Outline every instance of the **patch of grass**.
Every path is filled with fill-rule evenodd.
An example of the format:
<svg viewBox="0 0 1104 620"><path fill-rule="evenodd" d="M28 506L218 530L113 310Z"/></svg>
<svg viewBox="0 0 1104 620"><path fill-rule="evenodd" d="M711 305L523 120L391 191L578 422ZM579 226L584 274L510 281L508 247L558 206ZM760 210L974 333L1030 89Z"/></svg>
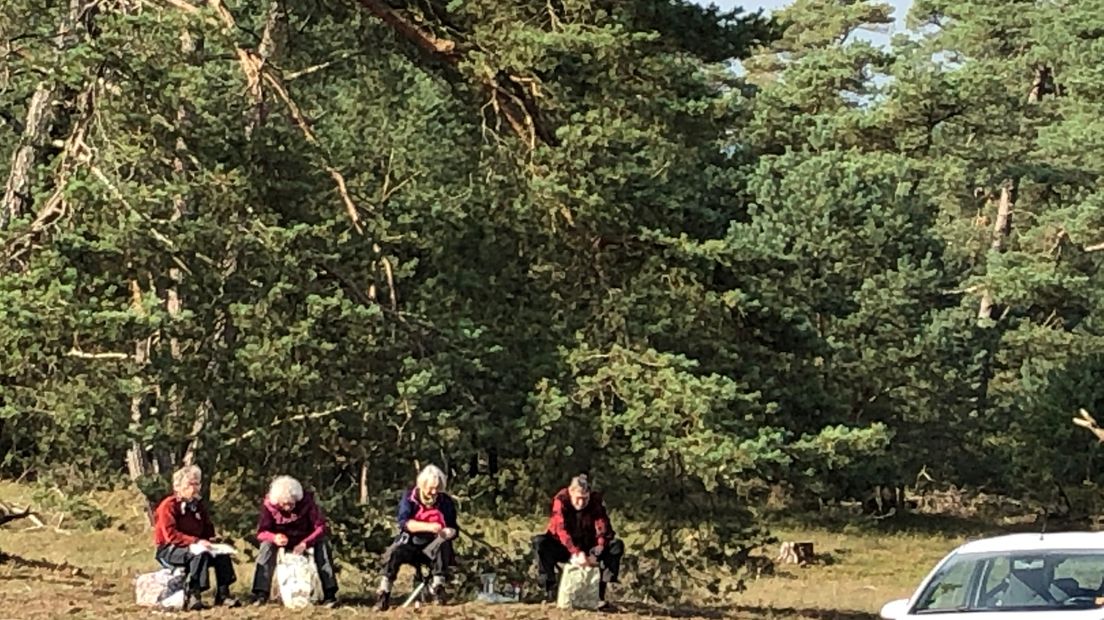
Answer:
<svg viewBox="0 0 1104 620"><path fill-rule="evenodd" d="M632 591L621 591L613 596L623 601L624 618L657 617L760 619L876 620L878 609L887 601L909 595L918 582L946 552L969 538L996 532L997 528L985 523L911 517L900 520L841 519L788 517L774 520L773 534L780 540L813 542L820 561L807 567L777 566L774 574L747 580L746 589L733 599L722 599L702 591L689 594L692 604L668 608L632 601ZM0 561L0 610L19 618L146 618L150 613L133 605L133 576L155 569L151 534L143 508L144 497L136 491L96 492L80 500L109 517L112 526L97 531L90 524L64 512L69 503L61 502L40 512L47 527L28 530L25 519L0 529L0 550L9 555ZM491 606L466 604L439 609L393 610L387 617L501 619L580 618L589 614L571 614L538 605ZM480 533L485 541L511 554L526 554L530 538L545 526L542 520L517 518L499 522L465 521L466 529ZM365 614L377 577L344 565L339 576L342 600L362 605L323 611L287 612L291 616L332 618ZM234 545L244 551L235 558L238 581L233 591L244 599L252 576L252 545L240 540ZM0 500L23 505L34 502L34 487L0 482ZM256 618L272 616L274 608L206 611L199 617ZM754 555L774 558L777 546L757 550ZM399 586L411 583L406 576L400 576ZM527 589L536 589L533 581L527 582ZM634 540L627 540L630 554ZM341 549L334 552L341 562Z"/></svg>

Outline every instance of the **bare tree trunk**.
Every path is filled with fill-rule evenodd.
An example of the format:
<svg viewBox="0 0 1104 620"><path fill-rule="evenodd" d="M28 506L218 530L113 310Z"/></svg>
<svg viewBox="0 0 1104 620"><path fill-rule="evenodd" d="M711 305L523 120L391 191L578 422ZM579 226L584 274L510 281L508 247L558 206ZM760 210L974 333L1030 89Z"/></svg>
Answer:
<svg viewBox="0 0 1104 620"><path fill-rule="evenodd" d="M360 468L359 485L359 504L363 505L367 504L368 498L368 486L367 482L368 474L368 465L367 461L363 461Z"/></svg>
<svg viewBox="0 0 1104 620"><path fill-rule="evenodd" d="M994 222L990 247L991 252L1000 253L1004 251L1005 243L1012 230L1012 218L1017 184L1015 180L1009 179L1003 183L1000 191L997 214ZM993 305L993 299L990 286L985 286L979 307L978 320L992 319Z"/></svg>
<svg viewBox="0 0 1104 620"><path fill-rule="evenodd" d="M36 163L41 160L56 118L55 110L61 90L46 79L39 83L29 103L20 141L13 155L0 208L0 230L5 229L11 220L31 210L32 203L33 170ZM57 49L61 51L74 44L79 38L78 28L87 11L95 11L95 2L86 8L81 0L69 0L69 10L58 25L56 41ZM82 21L86 24L91 23L91 17Z"/></svg>
<svg viewBox="0 0 1104 620"><path fill-rule="evenodd" d="M151 463L145 448L140 439L136 437L131 440L131 445L127 453L127 464L129 477L133 482L152 473ZM131 397L131 432L135 434L139 433L144 418L148 393L144 391ZM140 367L145 365L149 358L150 341L146 339L135 342L134 362ZM138 291L138 282L131 280L132 291Z"/></svg>
<svg viewBox="0 0 1104 620"><path fill-rule="evenodd" d="M993 227L990 248L990 253L1000 253L1004 251L1006 242L1012 231L1012 217L1018 183L1013 179L1006 179L1002 184L999 195L997 212ZM988 343L984 356L980 363L977 397L977 412L979 416L984 416L988 408L988 387L993 377L993 361L1000 337L998 333L992 332L986 339ZM984 286L978 312L978 323L985 328L994 319L994 303L991 284Z"/></svg>
<svg viewBox="0 0 1104 620"><path fill-rule="evenodd" d="M172 319L178 318L182 311L182 302L179 291L183 278L182 270L178 266L169 267L168 274L170 283L165 291L166 311ZM198 421L205 416L201 406L194 423L188 448L183 456L183 465L194 465L198 436L202 430L202 424ZM180 37L182 57L190 59L194 59L202 44L198 37L185 28ZM173 169L175 174L182 177L187 169L185 154L187 150L187 145L182 135L177 138L175 146L176 153L173 160ZM182 416L181 396L179 386L173 384L168 387L168 404L170 417L178 421ZM169 220L175 222L186 216L187 204L185 196L179 194L173 197L173 212ZM177 131L183 134L189 120L189 113L186 104L182 103L177 107L176 118ZM174 364L180 364L182 360L182 349L178 338L171 334L169 339L170 355Z"/></svg>
<svg viewBox="0 0 1104 620"><path fill-rule="evenodd" d="M272 0L269 5L265 27L257 50L262 63L269 61L282 53L286 42L287 14L280 0ZM183 462L187 465L193 464L201 447L204 431L215 415L214 401L208 396L197 408L191 431L188 445L183 456ZM259 88L254 92L255 106L251 117L246 124L246 135L250 136L256 128L264 124L266 116L264 94ZM229 324L229 312L222 312L222 325L217 328L214 342L223 342L231 346L234 339L234 330ZM171 268L170 277L174 284L168 292L168 302L172 305L174 298L179 305L179 299L176 295L176 284L181 276L178 268ZM228 256L222 263L223 274L226 278L236 270L236 259ZM173 164L179 172L185 171L182 157L176 157ZM180 201L174 215L174 220L184 215L184 203ZM188 121L182 106L178 114L178 126ZM213 374L216 364L213 360L207 367L207 375ZM182 154L186 149L186 145L180 140L176 146ZM174 348L174 359L179 359L179 346ZM194 54L196 50L194 45L191 50L184 50L189 54ZM171 316L174 311L170 304L168 310ZM176 313L180 310L177 304Z"/></svg>
<svg viewBox="0 0 1104 620"><path fill-rule="evenodd" d="M285 49L287 37L287 13L283 6L283 0L272 0L267 11L267 17L261 39L257 49L257 54L262 64L259 68L277 58ZM246 127L246 137L251 136L255 129L264 125L267 117L266 99L263 90L258 89L254 94L255 100L255 106Z"/></svg>
<svg viewBox="0 0 1104 620"><path fill-rule="evenodd" d="M210 410L212 406L212 401L208 398L201 403L197 409L190 435L190 439L182 459L183 465L187 466L195 464L198 452L202 445L202 435L210 416Z"/></svg>
<svg viewBox="0 0 1104 620"><path fill-rule="evenodd" d="M31 98L19 147L15 150L2 202L0 202L0 230L5 229L10 221L29 211L32 204L31 190L32 182L32 170L47 141L54 118L53 106L55 102L57 90L45 82L41 82Z"/></svg>
<svg viewBox="0 0 1104 620"><path fill-rule="evenodd" d="M1028 96L1029 103L1037 103L1042 100L1043 96L1054 91L1052 80L1052 73L1049 67L1040 65L1035 67L1035 75L1032 86Z"/></svg>

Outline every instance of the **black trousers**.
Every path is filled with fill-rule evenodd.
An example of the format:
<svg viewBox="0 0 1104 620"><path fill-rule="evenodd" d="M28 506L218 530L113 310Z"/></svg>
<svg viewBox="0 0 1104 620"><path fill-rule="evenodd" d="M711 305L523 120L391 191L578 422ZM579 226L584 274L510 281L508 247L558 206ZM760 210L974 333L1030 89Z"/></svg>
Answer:
<svg viewBox="0 0 1104 620"><path fill-rule="evenodd" d="M272 543L266 542L260 545L255 565L252 593L256 597L267 598L271 591L271 586L276 564L279 547ZM338 589L332 556L325 539L320 539L313 546L313 555L323 590L323 597L327 599L333 597Z"/></svg>
<svg viewBox="0 0 1104 620"><path fill-rule="evenodd" d="M155 559L162 564L177 567L184 567L187 571L185 586L189 592L201 592L209 589L208 568L214 568L217 588L227 588L237 580L229 555L214 555L207 553L202 553L197 555L190 553L187 547L179 547L172 545L162 545L156 550Z"/></svg>
<svg viewBox="0 0 1104 620"><path fill-rule="evenodd" d="M404 533L388 548L383 557L383 576L393 582L397 576L401 565L422 566L428 566L431 570L431 574L435 577L447 578L449 568L454 562L454 554L452 540L437 541L436 546L430 546L438 538L434 535L413 535Z"/></svg>
<svg viewBox="0 0 1104 620"><path fill-rule="evenodd" d="M539 580L548 591L554 591L558 586L557 564L570 562L570 553L557 537L551 534L546 533L534 537L532 541L535 555L537 559ZM621 559L624 553L624 545L622 541L615 539L608 544L598 558L599 563L602 568L602 583L618 583Z"/></svg>

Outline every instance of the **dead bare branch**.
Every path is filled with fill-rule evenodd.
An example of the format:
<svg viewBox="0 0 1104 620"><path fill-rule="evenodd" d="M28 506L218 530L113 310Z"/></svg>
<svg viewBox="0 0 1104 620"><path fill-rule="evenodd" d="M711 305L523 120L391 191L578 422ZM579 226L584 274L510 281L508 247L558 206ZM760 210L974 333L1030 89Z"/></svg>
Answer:
<svg viewBox="0 0 1104 620"><path fill-rule="evenodd" d="M299 414L285 418L278 419L269 424L267 428L275 428L293 422L323 418L359 406L359 403L353 403L349 405L340 405L326 410L315 412ZM261 429L252 429L240 435L227 440L223 445L229 447L246 440L256 435Z"/></svg>
<svg viewBox="0 0 1104 620"><path fill-rule="evenodd" d="M430 54L441 56L455 64L460 60L461 56L454 41L439 38L432 33L414 24L404 17L382 0L357 0L374 15L401 34L405 38L411 41Z"/></svg>
<svg viewBox="0 0 1104 620"><path fill-rule="evenodd" d="M92 360L126 360L132 358L128 353L115 352L93 353L85 352L75 348L72 348L65 354L69 357Z"/></svg>
<svg viewBox="0 0 1104 620"><path fill-rule="evenodd" d="M1072 422L1076 425L1087 429L1095 435L1100 442L1104 442L1104 430L1098 425L1096 421L1084 408L1079 408L1079 417L1074 417Z"/></svg>
<svg viewBox="0 0 1104 620"><path fill-rule="evenodd" d="M494 103L493 107L506 121L515 134L533 150L537 140L551 146L559 146L559 139L541 120L541 114L536 102L539 95L539 79L500 72L496 75L492 74L480 76L478 80ZM466 46L458 42L442 38L414 23L383 0L357 0L361 5L407 40L432 57L456 69L464 58Z"/></svg>
<svg viewBox="0 0 1104 620"><path fill-rule="evenodd" d="M321 145L298 105L288 92L281 78L266 67L266 55L236 46L235 52L247 84L247 89L255 105L261 105L263 101L262 83L268 83L284 103L295 123L300 129L309 144L321 151ZM358 233L364 233L356 207L348 191L344 175L335 167L327 163L323 166L334 181L353 226ZM236 29L236 21L222 0L208 0L207 4L217 15L219 22L227 32ZM196 14L199 9L181 0L162 0L163 2L192 14ZM275 36L268 27L278 23L278 16L270 12L270 18L265 28L269 48L275 46L271 39ZM278 3L272 3L279 12ZM262 39L262 46L267 44ZM269 49L268 54L275 50Z"/></svg>

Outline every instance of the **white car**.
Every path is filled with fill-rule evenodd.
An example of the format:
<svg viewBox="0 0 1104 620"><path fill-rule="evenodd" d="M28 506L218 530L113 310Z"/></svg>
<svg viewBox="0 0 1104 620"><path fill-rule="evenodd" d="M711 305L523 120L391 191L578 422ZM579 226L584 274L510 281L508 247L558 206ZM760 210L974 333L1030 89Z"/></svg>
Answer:
<svg viewBox="0 0 1104 620"><path fill-rule="evenodd" d="M1104 533L1071 532L1059 533L1006 535L969 542L955 549L936 565L910 599L893 600L882 608L881 617L888 620L935 618L942 620L1104 620Z"/></svg>

